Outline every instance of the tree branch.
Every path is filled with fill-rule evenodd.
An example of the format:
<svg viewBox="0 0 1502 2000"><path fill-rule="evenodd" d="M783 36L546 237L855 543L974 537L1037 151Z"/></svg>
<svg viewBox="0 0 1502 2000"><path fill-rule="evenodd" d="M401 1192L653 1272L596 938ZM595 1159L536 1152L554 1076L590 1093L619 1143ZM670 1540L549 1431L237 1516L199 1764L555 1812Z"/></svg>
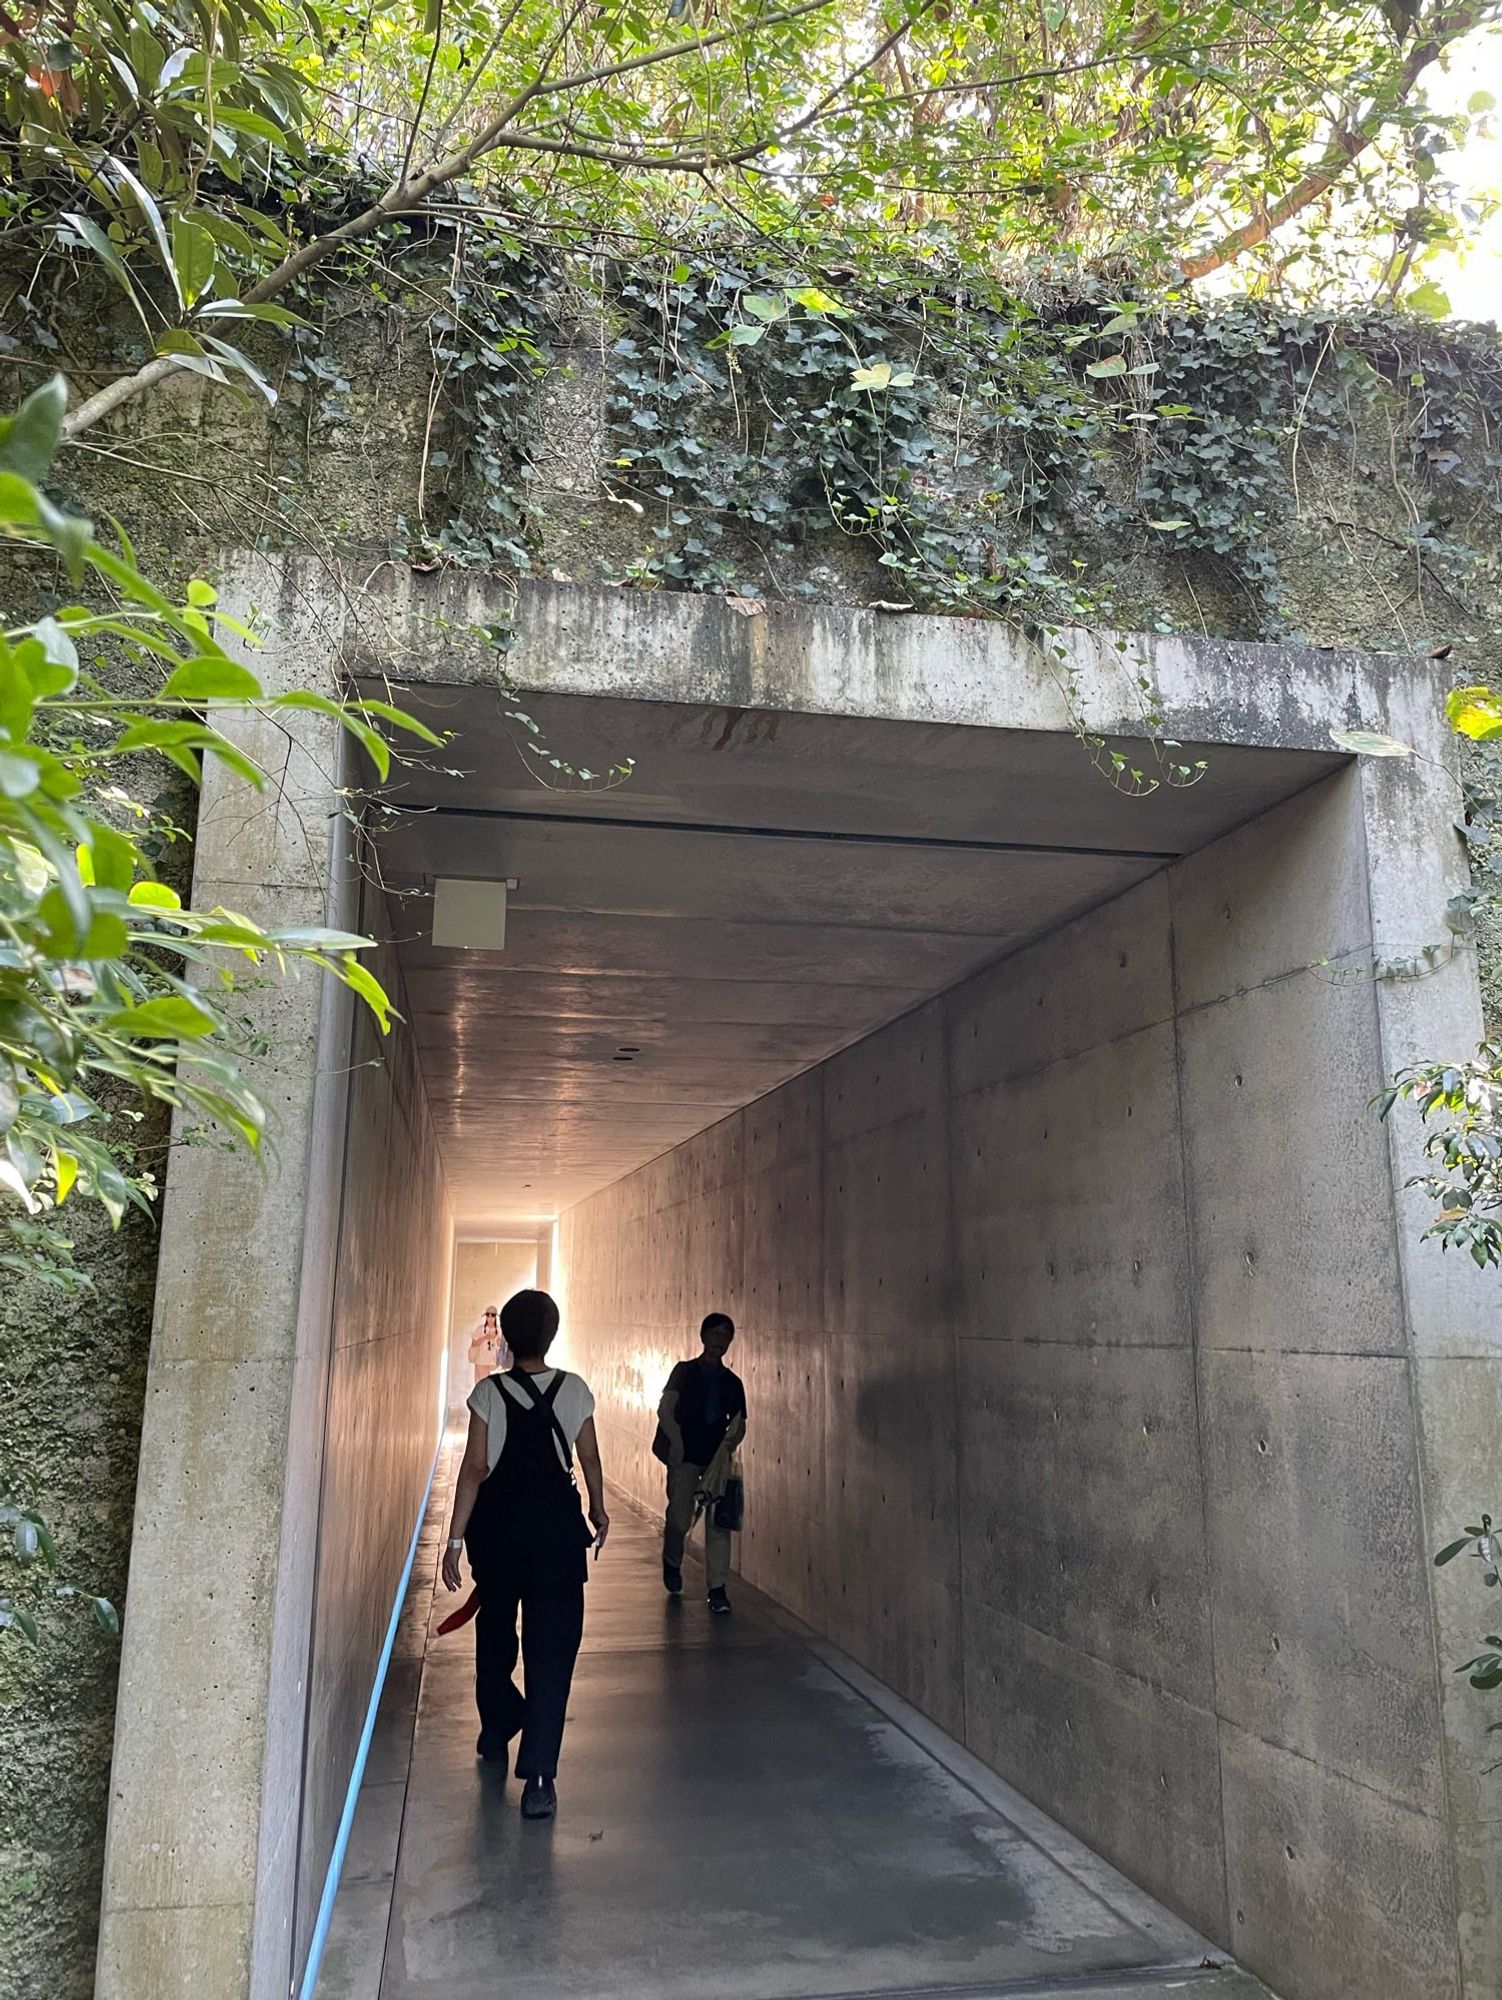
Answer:
<svg viewBox="0 0 1502 2000"><path fill-rule="evenodd" d="M420 212L432 195L458 179L486 154L507 149L546 150L532 135L510 132L507 127L539 95L561 95L639 72L829 8L836 0L800 0L754 22L698 36L550 82L543 71L474 137L415 176L402 178L365 212L326 234L305 243L242 295L245 305L269 302L338 249L365 238L396 218ZM159 356L131 375L125 376L85 400L63 420L62 439L68 443L127 402L184 366L178 356ZM657 162L609 157L606 163L636 168L657 165L679 171L703 171L703 156L674 158ZM747 159L780 143L786 135L781 128L744 152ZM558 51L567 23L543 61ZM566 149L581 157L591 157L583 146ZM582 0L568 19L571 23L584 10ZM801 129L807 118L787 130Z"/></svg>
<svg viewBox="0 0 1502 2000"><path fill-rule="evenodd" d="M1289 191L1250 220L1229 232L1215 246L1180 262L1180 275L1190 282L1209 276L1269 239L1279 229L1330 191L1361 154L1370 148L1413 91L1423 71L1451 45L1483 20L1483 8L1465 5L1440 13L1426 38L1416 44L1378 93L1368 113L1337 131L1319 162Z"/></svg>

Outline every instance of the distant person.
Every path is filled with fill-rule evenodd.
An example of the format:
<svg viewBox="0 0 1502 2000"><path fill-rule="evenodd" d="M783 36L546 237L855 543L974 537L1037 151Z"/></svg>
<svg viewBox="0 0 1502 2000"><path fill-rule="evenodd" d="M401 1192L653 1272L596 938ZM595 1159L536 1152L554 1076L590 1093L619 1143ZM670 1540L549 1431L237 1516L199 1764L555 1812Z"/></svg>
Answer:
<svg viewBox="0 0 1502 2000"><path fill-rule="evenodd" d="M744 1433L747 1407L743 1384L724 1362L736 1331L729 1315L715 1311L703 1319L700 1336L703 1349L698 1357L675 1365L658 1407L659 1426L653 1449L667 1469L667 1504L663 1545L663 1582L669 1594L677 1598L683 1590L682 1565L685 1543L694 1522L696 1504L708 1472L727 1443L732 1447ZM713 1502L704 1508L708 1605L717 1614L729 1613L730 1532L717 1521Z"/></svg>
<svg viewBox="0 0 1502 2000"><path fill-rule="evenodd" d="M508 1370L512 1364L512 1358L502 1336L496 1307L490 1306L485 1309L482 1319L473 1331L467 1356L474 1368L474 1381L476 1386L491 1374Z"/></svg>
<svg viewBox="0 0 1502 2000"><path fill-rule="evenodd" d="M515 1366L478 1384L469 1398L471 1417L442 1568L443 1581L450 1591L460 1588L460 1551L466 1547L480 1602L476 1622L476 1698L481 1722L476 1754L491 1765L508 1761L510 1741L521 1734L515 1772L524 1785L520 1811L525 1819L551 1819L557 1806L555 1782L572 1676L582 1633L588 1549L602 1549L609 1529L590 1389L580 1377L548 1367L545 1356L559 1326L559 1309L547 1293L525 1289L506 1302L498 1319ZM576 1451L590 1498L587 1527L572 1467ZM512 1679L518 1655L518 1612L526 1697Z"/></svg>

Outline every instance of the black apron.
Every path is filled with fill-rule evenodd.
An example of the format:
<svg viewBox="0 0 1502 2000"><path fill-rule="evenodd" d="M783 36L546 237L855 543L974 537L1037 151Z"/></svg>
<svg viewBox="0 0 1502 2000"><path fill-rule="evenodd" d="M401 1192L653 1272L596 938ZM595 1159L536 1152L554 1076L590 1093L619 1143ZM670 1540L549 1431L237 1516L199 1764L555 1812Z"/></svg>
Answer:
<svg viewBox="0 0 1502 2000"><path fill-rule="evenodd" d="M465 1536L470 1564L483 1594L488 1577L525 1595L576 1585L587 1577L587 1552L593 1541L572 1470L572 1452L553 1407L566 1375L559 1369L546 1393L538 1390L534 1378L518 1368L491 1379L506 1401L507 1431L500 1458L479 1489ZM527 1401L523 1404L502 1385L507 1381L520 1387ZM569 1456L567 1465L560 1460L560 1449Z"/></svg>

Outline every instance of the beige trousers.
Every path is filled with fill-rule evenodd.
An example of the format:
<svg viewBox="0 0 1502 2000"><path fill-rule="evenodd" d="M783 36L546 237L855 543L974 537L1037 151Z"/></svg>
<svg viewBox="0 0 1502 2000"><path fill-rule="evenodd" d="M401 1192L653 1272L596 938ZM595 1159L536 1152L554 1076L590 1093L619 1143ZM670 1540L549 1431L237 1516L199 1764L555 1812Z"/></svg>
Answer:
<svg viewBox="0 0 1502 2000"><path fill-rule="evenodd" d="M704 1468L686 1463L667 1468L667 1504L663 1548L664 1563L673 1568L681 1567L686 1540L693 1525L695 1497ZM712 1508L705 1513L705 1543L707 1588L711 1590L727 1587L730 1573L731 1533L714 1525Z"/></svg>

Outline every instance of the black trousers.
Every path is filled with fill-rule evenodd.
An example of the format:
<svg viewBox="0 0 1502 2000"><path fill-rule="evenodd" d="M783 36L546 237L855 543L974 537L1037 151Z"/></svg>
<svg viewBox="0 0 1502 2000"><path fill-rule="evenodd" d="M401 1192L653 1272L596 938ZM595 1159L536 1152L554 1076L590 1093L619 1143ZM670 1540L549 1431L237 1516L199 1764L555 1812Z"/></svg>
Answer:
<svg viewBox="0 0 1502 2000"><path fill-rule="evenodd" d="M481 1604L476 1619L476 1696L483 1736L497 1747L521 1731L516 1774L523 1779L556 1776L574 1666L583 1634L584 1581L550 1581L544 1592L502 1572L479 1578ZM518 1656L518 1617L525 1684L525 1699L513 1679Z"/></svg>

